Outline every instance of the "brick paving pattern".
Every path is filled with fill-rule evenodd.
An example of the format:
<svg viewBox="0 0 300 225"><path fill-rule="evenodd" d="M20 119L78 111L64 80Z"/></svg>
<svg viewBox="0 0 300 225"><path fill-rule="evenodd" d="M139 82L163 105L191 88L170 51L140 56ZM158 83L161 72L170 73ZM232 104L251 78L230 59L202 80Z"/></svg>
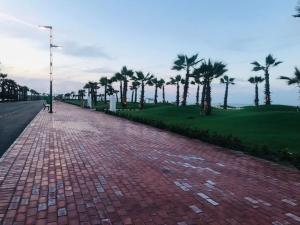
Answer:
<svg viewBox="0 0 300 225"><path fill-rule="evenodd" d="M61 103L55 103L55 113L51 115L42 111L28 126L3 157L0 161L0 224L57 224L148 225L168 224L173 225L207 224L212 225L246 224L255 225L271 224L275 225L300 224L300 175L299 171L228 150L178 135L100 113Z"/></svg>

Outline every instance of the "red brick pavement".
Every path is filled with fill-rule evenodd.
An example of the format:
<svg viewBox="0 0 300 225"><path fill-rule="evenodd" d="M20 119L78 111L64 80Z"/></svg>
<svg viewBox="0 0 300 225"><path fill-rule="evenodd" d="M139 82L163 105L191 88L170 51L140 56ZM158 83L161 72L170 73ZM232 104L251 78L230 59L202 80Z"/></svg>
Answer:
<svg viewBox="0 0 300 225"><path fill-rule="evenodd" d="M43 111L33 120L0 161L0 224L75 224L151 225L168 224L172 225L207 224L211 225L244 224L261 225L300 224L300 175L298 171L230 151L222 151L222 148L104 114L61 103L55 103L55 113L51 115Z"/></svg>

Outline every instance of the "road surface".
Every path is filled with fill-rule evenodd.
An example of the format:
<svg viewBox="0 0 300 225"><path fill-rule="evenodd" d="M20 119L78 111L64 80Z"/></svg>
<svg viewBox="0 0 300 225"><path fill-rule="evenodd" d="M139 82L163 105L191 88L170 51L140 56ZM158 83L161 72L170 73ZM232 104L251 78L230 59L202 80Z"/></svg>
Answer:
<svg viewBox="0 0 300 225"><path fill-rule="evenodd" d="M148 225L201 225L275 225L300 224L300 175L299 171L198 141L168 132L101 113L62 103L56 103L54 115L41 111L38 115L28 126L0 162L0 223L7 224L55 224Z"/></svg>
<svg viewBox="0 0 300 225"><path fill-rule="evenodd" d="M6 150L14 141L20 134L27 125L36 115L42 108L42 101L24 101L22 102L14 102L0 103L0 157Z"/></svg>

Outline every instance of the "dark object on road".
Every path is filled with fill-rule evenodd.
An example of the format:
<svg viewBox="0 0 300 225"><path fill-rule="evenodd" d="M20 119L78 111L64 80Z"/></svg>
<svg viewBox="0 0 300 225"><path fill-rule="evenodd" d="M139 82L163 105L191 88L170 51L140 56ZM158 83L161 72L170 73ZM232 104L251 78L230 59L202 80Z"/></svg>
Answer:
<svg viewBox="0 0 300 225"><path fill-rule="evenodd" d="M35 117L38 112L42 109L43 105L43 101L24 101L20 102L14 102L0 103L0 158L4 153L20 134L31 120Z"/></svg>

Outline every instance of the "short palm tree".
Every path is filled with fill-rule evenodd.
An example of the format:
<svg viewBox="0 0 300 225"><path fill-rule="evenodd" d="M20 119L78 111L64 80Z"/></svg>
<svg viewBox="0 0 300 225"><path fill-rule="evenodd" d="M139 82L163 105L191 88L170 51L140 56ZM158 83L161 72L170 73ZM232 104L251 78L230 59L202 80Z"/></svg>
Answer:
<svg viewBox="0 0 300 225"><path fill-rule="evenodd" d="M107 77L101 77L99 81L99 84L104 87L104 101L106 104L107 100L107 88L109 84L110 81L109 80Z"/></svg>
<svg viewBox="0 0 300 225"><path fill-rule="evenodd" d="M263 65L255 61L252 63L250 64L254 65L253 70L254 71L264 71L265 79L265 104L267 105L271 105L271 94L270 90L269 71L270 67L275 67L283 62L279 61L276 60L270 53L266 58L265 60L265 64Z"/></svg>
<svg viewBox="0 0 300 225"><path fill-rule="evenodd" d="M294 77L291 77L281 76L280 79L286 80L288 85L296 85L299 89L299 95L300 93L300 72L298 68L297 67L295 68ZM300 99L300 96L299 97Z"/></svg>
<svg viewBox="0 0 300 225"><path fill-rule="evenodd" d="M174 77L171 77L169 82L165 83L168 85L176 85L176 105L179 106L180 90L180 84L182 80L182 79L181 75L178 75Z"/></svg>
<svg viewBox="0 0 300 225"><path fill-rule="evenodd" d="M259 106L259 99L258 84L263 82L264 80L265 79L259 76L254 76L256 77L250 77L248 80L250 83L255 84L255 101L254 99L255 106Z"/></svg>
<svg viewBox="0 0 300 225"><path fill-rule="evenodd" d="M233 85L235 84L234 82L235 78L231 78L226 75L224 77L220 79L220 82L223 84L225 84L225 90L224 101L223 108L226 109L227 109L228 93L229 85Z"/></svg>
<svg viewBox="0 0 300 225"><path fill-rule="evenodd" d="M151 80L152 80L154 76L153 75L149 73L145 74L141 71L137 71L136 73L136 77L134 79L138 80L141 84L141 88L140 103L140 108L143 109L144 107L144 103L145 103L144 99L145 91L145 86L149 84L151 84Z"/></svg>
<svg viewBox="0 0 300 225"><path fill-rule="evenodd" d="M198 54L196 54L190 57L189 57L186 55L178 55L176 60L174 61L174 65L171 69L179 71L184 70L187 72L186 73L184 87L182 101L182 106L185 106L187 101L188 92L189 84L189 79L191 75L191 69L195 67L202 59L200 60L198 60Z"/></svg>

